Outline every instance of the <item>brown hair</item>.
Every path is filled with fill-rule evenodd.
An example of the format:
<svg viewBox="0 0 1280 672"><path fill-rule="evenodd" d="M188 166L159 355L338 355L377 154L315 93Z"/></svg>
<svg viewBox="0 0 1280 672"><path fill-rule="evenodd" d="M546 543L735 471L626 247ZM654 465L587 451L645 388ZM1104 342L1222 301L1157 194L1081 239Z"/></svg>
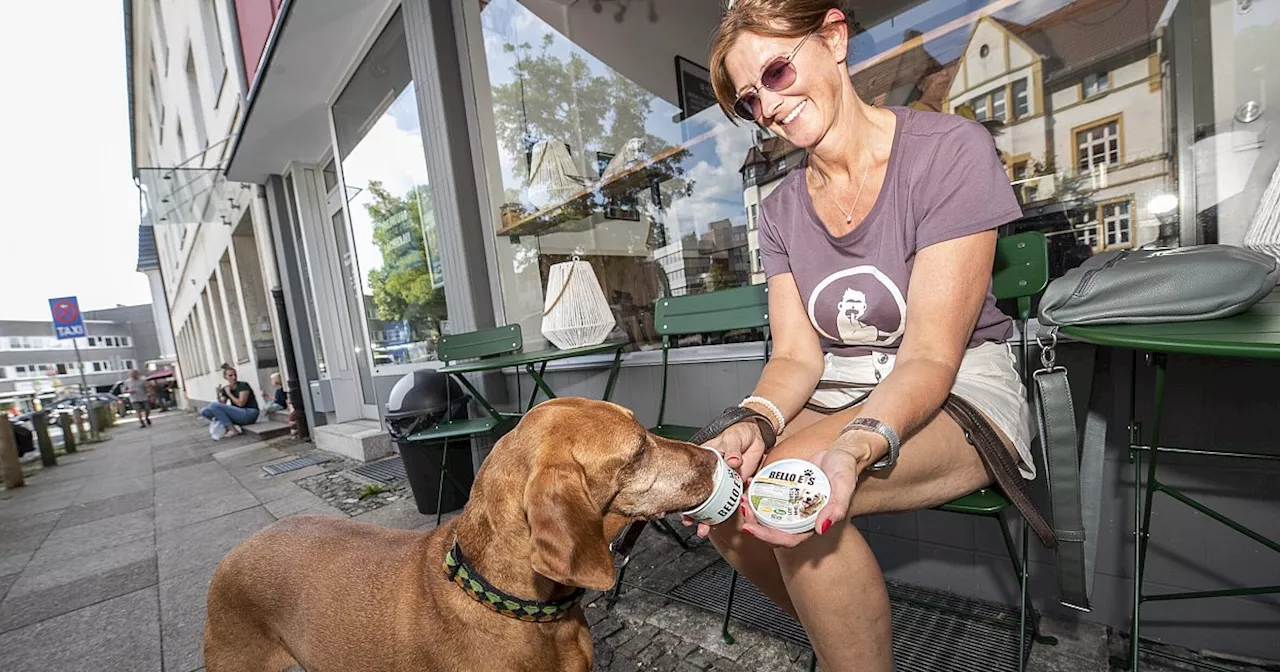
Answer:
<svg viewBox="0 0 1280 672"><path fill-rule="evenodd" d="M742 33L752 33L768 37L796 38L804 36L821 28L830 9L843 11L848 22L851 18L843 0L729 0L727 8L712 36L712 45L709 58L712 86L716 99L724 113L736 123L738 116L732 111L737 93L725 64L726 57Z"/></svg>

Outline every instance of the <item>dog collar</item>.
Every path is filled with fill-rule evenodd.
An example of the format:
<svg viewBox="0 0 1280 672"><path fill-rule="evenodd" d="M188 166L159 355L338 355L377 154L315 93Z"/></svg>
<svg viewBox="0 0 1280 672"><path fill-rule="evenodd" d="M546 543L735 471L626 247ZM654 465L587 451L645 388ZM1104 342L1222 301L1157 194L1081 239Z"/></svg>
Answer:
<svg viewBox="0 0 1280 672"><path fill-rule="evenodd" d="M530 622L552 622L564 618L582 599L586 589L578 587L568 597L552 602L526 600L497 589L480 574L468 560L456 539L451 549L446 553L443 564L447 577L462 588L466 594L490 609L507 617Z"/></svg>

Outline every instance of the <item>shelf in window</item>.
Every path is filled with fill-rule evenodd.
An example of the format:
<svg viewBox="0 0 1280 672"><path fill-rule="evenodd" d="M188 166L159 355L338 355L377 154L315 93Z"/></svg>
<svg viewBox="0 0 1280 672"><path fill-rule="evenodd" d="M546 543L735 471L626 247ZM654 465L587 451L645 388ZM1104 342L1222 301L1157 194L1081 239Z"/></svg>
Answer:
<svg viewBox="0 0 1280 672"><path fill-rule="evenodd" d="M574 192L559 202L546 206L530 214L508 216L502 213L503 227L495 234L504 237L512 237L530 235L539 235L559 230L568 223L589 218L596 209L589 207L588 199L592 194L608 189L633 193L649 186L649 181L642 178L653 166L735 127L727 125L721 125L692 138L686 142L659 152L645 161L628 167L605 180L593 182Z"/></svg>

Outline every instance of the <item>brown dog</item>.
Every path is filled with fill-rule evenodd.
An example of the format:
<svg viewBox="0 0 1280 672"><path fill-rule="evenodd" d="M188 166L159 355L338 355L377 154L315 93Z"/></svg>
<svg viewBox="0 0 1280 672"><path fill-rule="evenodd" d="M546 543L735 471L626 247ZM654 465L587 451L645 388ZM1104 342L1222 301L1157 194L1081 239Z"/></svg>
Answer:
<svg viewBox="0 0 1280 672"><path fill-rule="evenodd" d="M463 576L486 579L492 588L521 599L552 604L573 597L579 587L606 591L614 583L614 564L608 545L630 521L695 507L710 496L716 460L711 451L648 434L629 410L611 403L559 398L538 405L498 442L477 474L468 504L458 518L428 533L395 530L330 517L302 516L280 520L244 541L222 560L210 584L203 654L208 672L281 672L296 665L309 672L438 672L589 671L593 662L592 640L580 606L564 604L557 620L529 623L485 606L445 571L445 558L456 542L470 564Z"/></svg>

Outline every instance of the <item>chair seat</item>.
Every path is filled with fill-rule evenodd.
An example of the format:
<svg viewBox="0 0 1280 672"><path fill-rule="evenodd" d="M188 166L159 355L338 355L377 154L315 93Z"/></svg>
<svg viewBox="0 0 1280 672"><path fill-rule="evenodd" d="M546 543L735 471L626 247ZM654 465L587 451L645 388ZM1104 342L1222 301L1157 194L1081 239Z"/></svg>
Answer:
<svg viewBox="0 0 1280 672"><path fill-rule="evenodd" d="M702 428L698 427L664 424L649 428L650 432L664 438L681 441L689 441Z"/></svg>
<svg viewBox="0 0 1280 672"><path fill-rule="evenodd" d="M992 515L997 514L1010 507L1012 503L998 490L993 488L983 488L941 505L933 508L938 510L973 515Z"/></svg>
<svg viewBox="0 0 1280 672"><path fill-rule="evenodd" d="M432 441L462 436L472 436L482 434L490 431L499 426L499 421L488 415L477 418L445 422L426 430L412 434L405 441L412 442ZM520 416L503 414L503 424L518 420Z"/></svg>

